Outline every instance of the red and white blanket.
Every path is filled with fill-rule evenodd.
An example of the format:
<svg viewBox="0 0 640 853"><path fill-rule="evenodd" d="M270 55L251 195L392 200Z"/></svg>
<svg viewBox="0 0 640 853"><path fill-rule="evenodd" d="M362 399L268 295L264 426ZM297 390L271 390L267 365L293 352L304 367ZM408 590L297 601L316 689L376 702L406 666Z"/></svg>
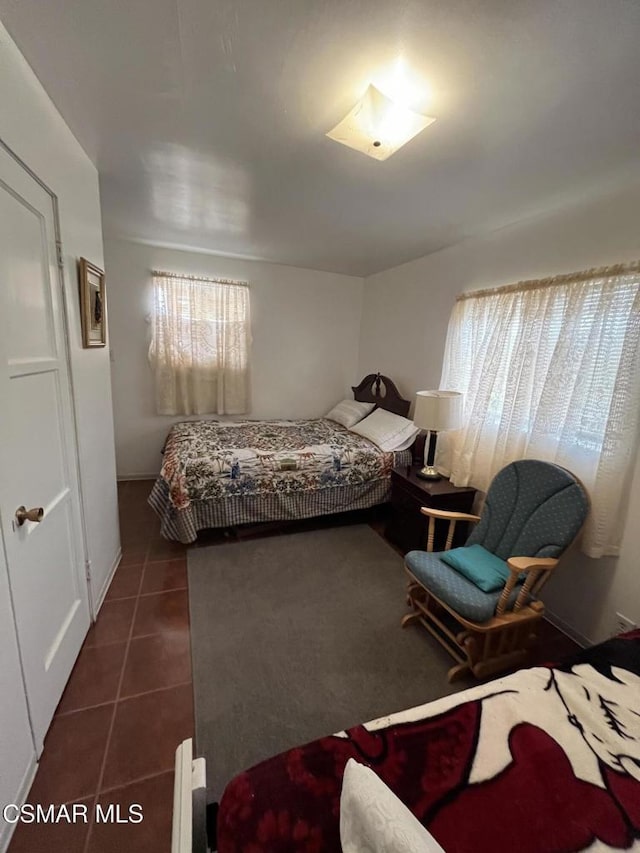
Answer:
<svg viewBox="0 0 640 853"><path fill-rule="evenodd" d="M281 754L234 778L223 793L218 819L218 853L328 853L339 850L339 803L343 768L350 757L371 767L428 829L448 853L494 853L501 850L528 853L617 850L640 850L640 630L583 651L561 667L534 667L422 706L368 723Z"/></svg>

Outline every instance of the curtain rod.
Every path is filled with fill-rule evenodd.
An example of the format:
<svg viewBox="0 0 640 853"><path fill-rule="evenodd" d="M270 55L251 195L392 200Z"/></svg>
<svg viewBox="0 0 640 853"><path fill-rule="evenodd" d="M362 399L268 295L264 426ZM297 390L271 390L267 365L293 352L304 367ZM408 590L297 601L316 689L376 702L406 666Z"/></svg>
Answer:
<svg viewBox="0 0 640 853"><path fill-rule="evenodd" d="M245 281L220 278L206 277L156 270L152 270L152 275L155 277L175 278L214 283L218 283L238 286L243 287L248 287L249 283Z"/></svg>
<svg viewBox="0 0 640 853"><path fill-rule="evenodd" d="M640 260L628 263L601 267L539 279L525 280L512 284L494 288L463 292L456 297L456 301L478 298L499 294L544 288L563 284L567 284L640 272Z"/></svg>

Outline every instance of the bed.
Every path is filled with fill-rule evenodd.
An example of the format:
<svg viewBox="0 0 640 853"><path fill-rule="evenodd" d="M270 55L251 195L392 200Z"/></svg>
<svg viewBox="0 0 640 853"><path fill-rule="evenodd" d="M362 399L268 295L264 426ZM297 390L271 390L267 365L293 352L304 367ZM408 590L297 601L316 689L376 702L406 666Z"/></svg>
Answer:
<svg viewBox="0 0 640 853"><path fill-rule="evenodd" d="M500 851L527 853L640 849L640 631L635 631L581 652L560 666L531 668L445 698L313 742L269 759L233 779L225 790L217 816L218 853L294 853L340 853L339 812L342 775L350 758L371 767L448 853L485 853Z"/></svg>
<svg viewBox="0 0 640 853"><path fill-rule="evenodd" d="M200 530L262 522L292 520L365 509L386 502L389 497L392 467L412 464L413 448L396 452L383 452L371 441L326 418L310 420L231 421L195 420L177 423L171 428L164 447L161 471L148 500L161 519L161 533L167 538L186 543L194 542ZM352 389L356 401L370 404L403 417L408 413L410 401L403 399L391 379L378 374L370 374Z"/></svg>

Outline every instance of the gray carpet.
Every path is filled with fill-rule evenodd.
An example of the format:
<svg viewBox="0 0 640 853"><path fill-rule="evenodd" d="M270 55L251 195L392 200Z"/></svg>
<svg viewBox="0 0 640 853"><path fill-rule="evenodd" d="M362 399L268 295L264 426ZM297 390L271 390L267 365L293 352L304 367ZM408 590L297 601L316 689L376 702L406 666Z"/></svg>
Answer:
<svg viewBox="0 0 640 853"><path fill-rule="evenodd" d="M227 782L239 772L283 750L371 719L420 704L467 686L446 684L446 673L453 660L417 625L401 631L400 619L406 611L402 559L370 526L358 525L189 549L188 561L197 753L206 756L209 798L218 800Z"/></svg>

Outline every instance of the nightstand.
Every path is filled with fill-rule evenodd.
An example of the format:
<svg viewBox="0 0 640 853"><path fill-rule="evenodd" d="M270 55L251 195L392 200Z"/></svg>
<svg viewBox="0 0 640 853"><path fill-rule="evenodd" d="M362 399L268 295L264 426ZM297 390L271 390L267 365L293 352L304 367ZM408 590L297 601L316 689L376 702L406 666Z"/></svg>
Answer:
<svg viewBox="0 0 640 853"><path fill-rule="evenodd" d="M463 512L471 512L476 490L470 487L455 487L447 479L433 480L422 480L416 475L422 466L412 466L393 469L391 476L391 514L385 530L386 537L406 553L411 550L426 550L428 518L420 512L420 507L425 506L436 509ZM457 523L453 546L463 546L470 532L468 523ZM436 524L436 534L434 550L443 550L448 525L442 522Z"/></svg>

